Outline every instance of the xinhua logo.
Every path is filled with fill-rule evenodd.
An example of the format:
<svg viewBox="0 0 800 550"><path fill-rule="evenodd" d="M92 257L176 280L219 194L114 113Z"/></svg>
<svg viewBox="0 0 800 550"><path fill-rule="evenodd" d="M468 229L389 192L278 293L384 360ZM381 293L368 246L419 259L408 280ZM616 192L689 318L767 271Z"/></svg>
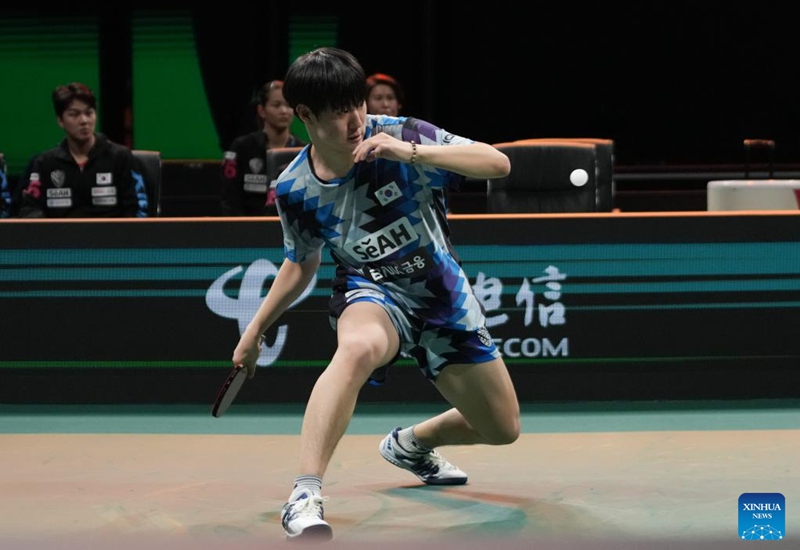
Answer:
<svg viewBox="0 0 800 550"><path fill-rule="evenodd" d="M785 497L779 493L744 493L739 497L738 506L738 521L739 535L742 540L782 540L786 537L785 506Z"/></svg>

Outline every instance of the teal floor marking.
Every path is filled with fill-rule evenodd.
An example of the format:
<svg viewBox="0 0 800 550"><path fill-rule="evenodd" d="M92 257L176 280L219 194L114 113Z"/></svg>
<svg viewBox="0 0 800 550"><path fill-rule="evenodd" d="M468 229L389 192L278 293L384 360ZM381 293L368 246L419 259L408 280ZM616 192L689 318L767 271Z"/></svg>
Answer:
<svg viewBox="0 0 800 550"><path fill-rule="evenodd" d="M299 434L304 404L269 405L257 404L235 404L223 418L212 418L209 405L22 405L0 404L0 434L73 433L214 434ZM745 430L800 429L800 400L755 400L747 401L613 402L522 404L522 433L553 433L688 430ZM384 404L369 403L358 405L346 434L385 434L396 426L408 426L447 409L445 404Z"/></svg>

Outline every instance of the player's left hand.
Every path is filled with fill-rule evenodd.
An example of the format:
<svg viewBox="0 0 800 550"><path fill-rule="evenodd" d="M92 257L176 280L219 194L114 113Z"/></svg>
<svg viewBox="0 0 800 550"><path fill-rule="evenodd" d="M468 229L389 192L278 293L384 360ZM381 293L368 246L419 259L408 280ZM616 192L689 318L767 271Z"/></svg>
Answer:
<svg viewBox="0 0 800 550"><path fill-rule="evenodd" d="M353 151L354 162L373 161L377 158L381 158L395 161L406 162L410 161L412 154L412 144L393 137L385 133L378 133L363 141Z"/></svg>

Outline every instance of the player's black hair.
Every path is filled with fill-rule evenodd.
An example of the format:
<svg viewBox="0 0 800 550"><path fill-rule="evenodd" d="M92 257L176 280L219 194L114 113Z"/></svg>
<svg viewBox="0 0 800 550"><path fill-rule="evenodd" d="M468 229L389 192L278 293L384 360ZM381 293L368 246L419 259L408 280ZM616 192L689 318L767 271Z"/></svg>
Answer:
<svg viewBox="0 0 800 550"><path fill-rule="evenodd" d="M283 91L285 99L294 110L301 104L306 106L316 115L324 111L347 111L361 106L366 101L366 78L363 68L355 57L347 51L332 47L321 47L299 57L290 67L286 74Z"/></svg>

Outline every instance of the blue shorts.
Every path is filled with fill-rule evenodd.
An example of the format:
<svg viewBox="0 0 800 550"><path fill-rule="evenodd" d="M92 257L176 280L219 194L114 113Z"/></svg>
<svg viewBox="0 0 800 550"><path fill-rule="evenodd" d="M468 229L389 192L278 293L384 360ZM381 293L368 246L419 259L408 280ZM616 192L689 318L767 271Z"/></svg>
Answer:
<svg viewBox="0 0 800 550"><path fill-rule="evenodd" d="M377 381L385 372L385 368L393 363L401 356L413 358L428 379L435 380L442 369L451 364L468 364L488 362L501 356L487 329L483 326L470 331L430 325L408 310L400 307L389 295L372 289L361 288L347 291L334 290L329 306L331 326L336 329L336 321L348 305L361 301L368 301L381 306L389 316L400 337L400 349L397 356L386 365L376 370L373 380Z"/></svg>

